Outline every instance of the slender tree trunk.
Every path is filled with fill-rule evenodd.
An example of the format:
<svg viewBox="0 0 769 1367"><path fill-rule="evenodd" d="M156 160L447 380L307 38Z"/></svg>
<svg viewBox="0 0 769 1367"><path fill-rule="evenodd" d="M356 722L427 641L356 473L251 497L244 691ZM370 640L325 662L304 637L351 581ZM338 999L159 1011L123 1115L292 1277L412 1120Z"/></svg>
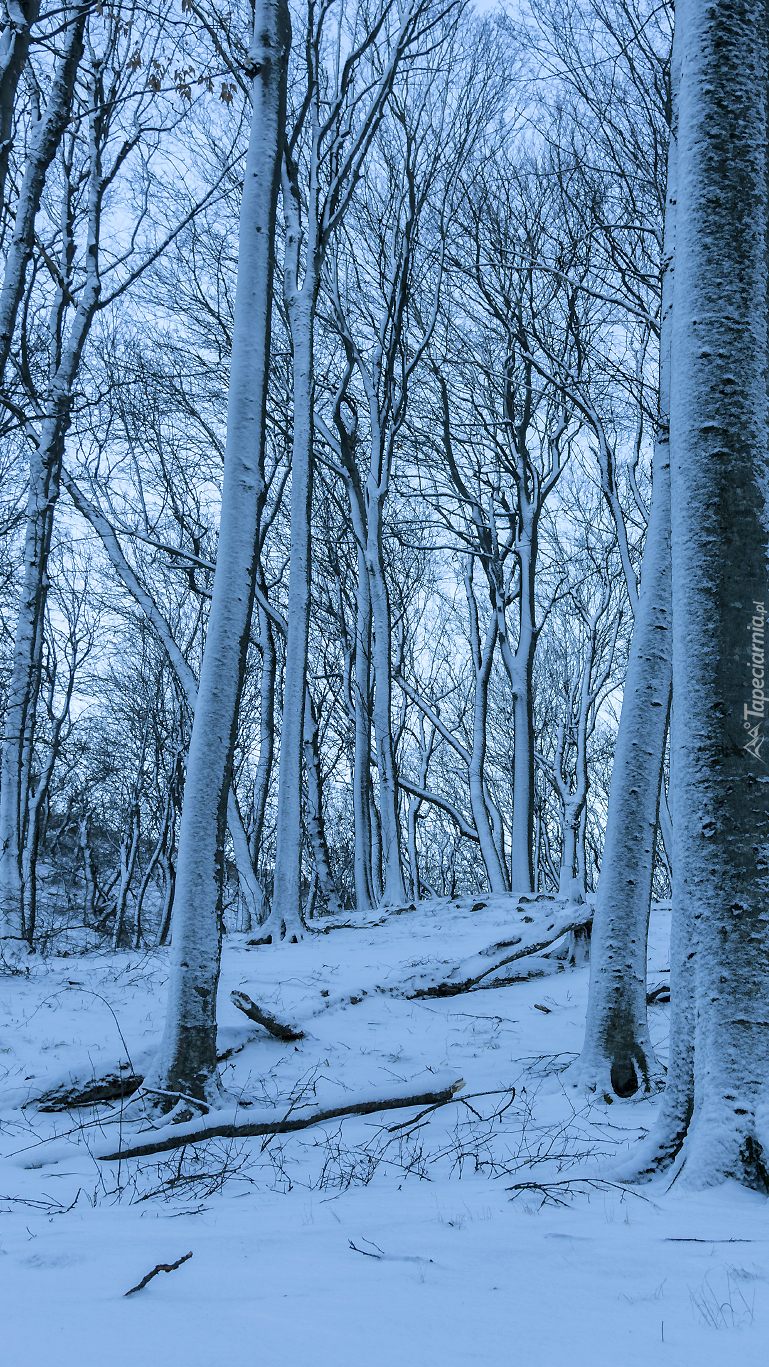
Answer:
<svg viewBox="0 0 769 1367"><path fill-rule="evenodd" d="M686 1097L691 1046L689 1015L679 1008L671 1034L671 1098L656 1136L658 1164L670 1159L692 1113L686 1134L682 1183L698 1189L732 1178L765 1192L769 1190L767 1080L769 1073L769 937L767 933L767 830L769 826L769 785L766 781L767 703L765 680L769 519L766 472L769 455L769 395L766 376L769 341L769 12L766 0L680 0L676 16L681 65L679 116L675 299L671 382L673 649L672 791L674 834L674 923L678 980L689 971L681 960L681 930L691 933L694 953L694 1095Z"/></svg>
<svg viewBox="0 0 769 1367"><path fill-rule="evenodd" d="M37 19L39 12L39 0L17 0L7 6L7 23L0 36L0 202L5 203L5 188L11 150L13 143L13 131L16 97L19 81L27 61L30 41L30 28Z"/></svg>
<svg viewBox="0 0 769 1367"><path fill-rule="evenodd" d="M497 609L500 646L513 694L514 732L513 781L513 810L511 844L511 889L516 894L533 891L534 758L533 667L537 636L535 622L534 587L536 559L536 536L530 531L524 531L517 549L520 570L519 619L518 642L513 652L507 632L504 609L497 595Z"/></svg>
<svg viewBox="0 0 769 1367"><path fill-rule="evenodd" d="M35 220L39 208L48 170L55 156L70 117L76 75L84 49L83 36L86 17L91 7L91 3L79 3L69 10L69 22L65 32L61 56L57 61L44 113L31 136L31 143L16 209L14 228L6 260L0 299L0 381L4 374L11 346L18 308L23 294L27 270L33 249Z"/></svg>
<svg viewBox="0 0 769 1367"><path fill-rule="evenodd" d="M92 926L95 914L96 884L90 840L90 823L87 809L78 825L78 845L82 853L84 873L84 923L86 927Z"/></svg>
<svg viewBox="0 0 769 1367"><path fill-rule="evenodd" d="M43 441L30 458L30 485L27 503L23 582L17 615L12 670L7 701L2 749L0 791L0 938L17 939L22 935L22 858L23 836L22 813L26 810L27 794L24 783L25 751L30 754L34 724L34 708L39 678L43 625L48 584L46 575L66 421L53 420L45 425Z"/></svg>
<svg viewBox="0 0 769 1367"><path fill-rule="evenodd" d="M239 261L230 378L226 453L218 551L209 621L188 760L177 866L171 975L164 1036L146 1088L163 1110L186 1096L208 1104L219 1094L216 1072L216 997L219 975L224 838L238 711L255 584L258 517L264 490L263 466L272 292L272 260L285 112L287 59L290 42L290 22L285 0L264 0L257 6L250 55L256 69L252 87L253 115L240 215Z"/></svg>
<svg viewBox="0 0 769 1367"><path fill-rule="evenodd" d="M326 837L322 803L322 790L320 756L318 741L318 724L310 691L305 689L304 749L306 774L308 789L307 824L315 865L315 875L330 913L335 914L342 910L340 900L332 874Z"/></svg>
<svg viewBox="0 0 769 1367"><path fill-rule="evenodd" d="M496 614L492 613L483 646L481 645L476 601L470 573L466 577L466 592L470 616L470 631L474 673L473 737L468 769L471 808L490 888L493 893L504 893L509 891L506 872L500 860L490 821L486 800L484 773L487 735L488 687L498 631Z"/></svg>
<svg viewBox="0 0 769 1367"><path fill-rule="evenodd" d="M354 694L355 728L353 774L354 844L354 875L357 910L369 911L373 904L370 797L371 779L371 728L370 707L371 685L371 609L365 558L362 548L358 547L358 564Z"/></svg>
<svg viewBox="0 0 769 1367"><path fill-rule="evenodd" d="M407 836L408 842L408 854L411 877L411 896L414 903L418 904L421 896L416 833L416 825L421 804L421 800L410 795L408 806Z"/></svg>
<svg viewBox="0 0 769 1367"><path fill-rule="evenodd" d="M250 840L250 856L254 869L258 869L264 826L264 820L274 753L274 702L277 658L272 627L268 614L260 606L259 611L260 637L262 644L262 655L260 685L260 742L259 757L254 782L253 805L253 822Z"/></svg>
<svg viewBox="0 0 769 1367"><path fill-rule="evenodd" d="M673 312L677 177L677 144L674 118L669 147L663 251L658 428L653 461L653 493L612 774L605 840L591 939L591 973L584 1044L573 1077L589 1090L623 1097L659 1086L660 1076L649 1035L646 1003L647 945L655 845L672 685L672 619L670 531L670 353Z"/></svg>
<svg viewBox="0 0 769 1367"><path fill-rule="evenodd" d="M372 498L369 502L366 558L373 627L374 698L373 714L379 783L379 811L381 826L381 850L383 886L382 900L385 905L403 906L405 898L400 852L397 788L392 733L392 679L390 611L381 544L381 511Z"/></svg>
<svg viewBox="0 0 769 1367"><path fill-rule="evenodd" d="M175 889L176 869L169 850L161 851L159 861L163 870L164 888L164 893L157 939L157 945L162 946L167 944L171 931L173 906Z"/></svg>
<svg viewBox="0 0 769 1367"><path fill-rule="evenodd" d="M297 942L304 932L301 909L302 785L302 761L305 691L311 590L310 573L310 513L313 479L313 331L316 290L309 275L316 265L309 262L301 293L290 298L289 311L293 345L294 385L294 422L291 481L291 524L288 613L279 771L276 856L272 909L261 931L275 942L283 937Z"/></svg>
<svg viewBox="0 0 769 1367"><path fill-rule="evenodd" d="M137 859L141 828L139 798L135 793L130 805L130 824L121 844L120 859L120 880L115 909L115 921L113 935L113 948L129 948L134 939L126 922L127 899Z"/></svg>

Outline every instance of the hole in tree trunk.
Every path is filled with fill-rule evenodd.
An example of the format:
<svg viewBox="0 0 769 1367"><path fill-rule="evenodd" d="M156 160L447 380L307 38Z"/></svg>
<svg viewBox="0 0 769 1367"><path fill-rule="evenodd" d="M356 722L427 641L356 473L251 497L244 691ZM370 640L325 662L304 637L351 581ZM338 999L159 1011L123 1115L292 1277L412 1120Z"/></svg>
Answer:
<svg viewBox="0 0 769 1367"><path fill-rule="evenodd" d="M614 1061L611 1070L611 1084L616 1095L621 1098L631 1097L638 1089L638 1078L632 1060L628 1058L621 1058Z"/></svg>

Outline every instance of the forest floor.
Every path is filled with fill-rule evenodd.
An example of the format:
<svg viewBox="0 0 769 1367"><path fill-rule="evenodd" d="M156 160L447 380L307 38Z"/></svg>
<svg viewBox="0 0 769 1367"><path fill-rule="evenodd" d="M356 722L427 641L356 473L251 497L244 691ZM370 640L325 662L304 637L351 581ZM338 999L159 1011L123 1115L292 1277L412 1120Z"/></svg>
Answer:
<svg viewBox="0 0 769 1367"><path fill-rule="evenodd" d="M587 990L587 968L450 997L412 999L396 994L409 975L438 973L504 935L511 911L503 898L424 902L418 910L309 935L300 945L250 948L241 934L225 938L219 1015L224 1084L240 1121L387 1096L428 1092L463 1077L454 1101L420 1118L416 1109L350 1117L274 1138L215 1139L151 1158L106 1162L97 1156L129 1141L120 1103L47 1114L35 1102L51 1088L145 1067L159 1038L164 1012L167 953L96 953L30 960L29 975L0 977L0 1291L3 1363L21 1367L136 1367L227 1367L234 1362L279 1367L427 1367L482 1363L487 1367L635 1367L766 1363L769 1326L769 1206L765 1199L731 1185L696 1197L661 1185L627 1188L613 1174L654 1118L657 1101L587 1105L560 1076L581 1045ZM229 1001L234 988L307 1032L298 1045L282 1043L246 1019ZM667 981L667 911L652 914L650 986ZM193 1257L126 1299L125 1293L157 1265L173 1263L191 1251ZM666 1056L667 1007L649 1008L655 1042Z"/></svg>

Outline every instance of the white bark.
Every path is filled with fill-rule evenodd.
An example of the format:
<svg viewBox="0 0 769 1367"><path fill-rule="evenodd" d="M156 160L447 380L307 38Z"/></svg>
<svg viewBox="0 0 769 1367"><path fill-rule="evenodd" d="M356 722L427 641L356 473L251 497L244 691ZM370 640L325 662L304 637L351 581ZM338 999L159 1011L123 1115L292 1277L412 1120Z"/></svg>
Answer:
<svg viewBox="0 0 769 1367"><path fill-rule="evenodd" d="M472 580L472 564L464 578L470 619L470 641L474 675L473 728L472 750L468 758L468 773L471 808L490 888L493 893L504 893L508 891L508 882L494 838L486 802L484 768L486 747L488 686L498 631L497 615L493 611L487 628L484 641L481 645L477 606Z"/></svg>
<svg viewBox="0 0 769 1367"><path fill-rule="evenodd" d="M702 1187L733 1178L766 1193L769 1137L769 936L767 932L767 829L769 825L765 675L769 530L767 349L769 345L769 13L766 0L680 0L676 15L681 65L679 118L675 301L672 339L671 440L674 696L671 775L674 835L675 972L682 988L681 931L691 934L694 953L694 1076L691 1096L691 1017L681 1001L671 1036L671 1097L657 1135L657 1165L669 1161L685 1130L683 1185Z"/></svg>
<svg viewBox="0 0 769 1367"><path fill-rule="evenodd" d="M49 168L57 151L70 116L76 75L84 51L83 34L90 3L79 3L69 9L61 55L57 61L44 112L33 135L17 204L13 232L7 256L0 299L0 380L4 374L10 350L18 309L23 293L27 269L33 249L35 220Z"/></svg>
<svg viewBox="0 0 769 1367"><path fill-rule="evenodd" d="M0 36L0 202L5 203L5 186L12 144L16 96L19 82L27 61L30 41L30 29L37 19L39 12L39 0L12 0L5 8L6 21Z"/></svg>
<svg viewBox="0 0 769 1367"><path fill-rule="evenodd" d="M147 1085L169 1094L183 1093L206 1103L219 1094L216 1076L216 995L219 971L224 832L240 691L254 594L259 509L264 490L263 465L270 329L273 244L283 130L290 26L285 0L265 0L256 8L251 56L255 71L252 89L253 114L240 215L239 263L230 376L226 454L217 559L208 628L188 760L178 854L170 986L163 1039Z"/></svg>

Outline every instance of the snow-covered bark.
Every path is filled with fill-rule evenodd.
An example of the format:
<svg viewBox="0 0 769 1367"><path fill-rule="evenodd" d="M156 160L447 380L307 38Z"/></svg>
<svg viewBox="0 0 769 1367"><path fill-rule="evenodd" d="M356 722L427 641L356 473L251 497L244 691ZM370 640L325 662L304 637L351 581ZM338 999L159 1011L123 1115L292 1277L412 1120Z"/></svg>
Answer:
<svg viewBox="0 0 769 1367"><path fill-rule="evenodd" d="M274 701L277 661L273 629L269 616L260 604L259 609L259 626L261 646L260 705L260 740L259 757L254 779L253 800L253 814L249 842L251 863L257 868L261 847L265 813L274 754Z"/></svg>
<svg viewBox="0 0 769 1367"><path fill-rule="evenodd" d="M346 61L332 70L323 68L324 25L330 11L310 9L305 51L307 91L298 121L289 137L283 172L283 203L286 220L284 295L292 338L294 386L288 624L279 777L276 863L272 911L263 929L274 939L298 940L303 934L300 895L301 871L301 777L304 700L310 605L310 509L312 496L314 404L313 349L316 308L322 270L332 235L342 222L362 174L366 156L389 101L397 70L417 31L424 0L410 0L399 9L397 22L388 33L387 18L395 16L392 0L383 0L382 6L367 18L365 35ZM371 558L366 551L372 614L385 620L380 586L371 583ZM382 829L391 860L395 858L388 799L382 817ZM397 874L388 875L394 896L403 888L399 857ZM303 184L300 163L304 142L307 174ZM389 772L385 764L384 781L389 783Z"/></svg>
<svg viewBox="0 0 769 1367"><path fill-rule="evenodd" d="M371 866L371 730L370 707L371 677L371 611L367 576L362 547L357 548L356 613L353 697L354 729L353 780L354 853L354 873L357 910L369 910L374 905Z"/></svg>
<svg viewBox="0 0 769 1367"><path fill-rule="evenodd" d="M517 894L533 890L534 769L535 757L533 690L533 668L538 634L536 625L535 586L539 517L543 506L536 495L534 499L529 497L525 480L521 480L518 492L520 501L520 524L514 547L519 575L518 631L515 647L511 645L506 616L505 595L497 578L492 582L500 648L513 695L514 739L513 772L513 802L510 881L513 892Z"/></svg>
<svg viewBox="0 0 769 1367"><path fill-rule="evenodd" d="M239 261L230 376L226 452L217 559L209 620L189 753L178 853L170 982L164 1034L146 1088L162 1109L171 1109L184 1096L205 1103L216 1097L216 1001L220 952L220 919L224 837L238 709L255 583L258 516L264 489L263 467L272 293L272 259L285 108L290 23L285 0L264 0L256 9L250 57L255 71L252 87L253 114L240 213Z"/></svg>
<svg viewBox="0 0 769 1367"><path fill-rule="evenodd" d="M670 1074L675 1088L655 1138L658 1164L670 1159L688 1123L683 1181L698 1188L732 1178L765 1191L769 1189L766 1153L769 1142L769 936L767 932L769 789L766 779L766 629L767 605L769 392L767 388L769 188L769 11L765 0L683 0L675 7L681 72L679 107L675 293L671 378L671 445L673 605L673 707L671 782L674 831L674 968L681 993L690 970L681 931L691 935L694 954L694 1096L688 1095L691 1020L684 995L672 1024Z"/></svg>
<svg viewBox="0 0 769 1367"><path fill-rule="evenodd" d="M95 106L90 115L90 144L88 232L84 282L68 332L61 337L68 298L67 282L71 265L68 240L72 186L65 187L63 217L65 224L61 283L50 313L52 360L44 417L37 434L30 430L31 443L29 489L27 497L23 580L16 621L12 670L5 716L0 789L0 938L17 939L21 936L22 905L22 817L27 795L23 780L25 751L30 754L48 580L47 569L56 504L58 500L65 439L70 423L74 397L73 388L90 328L99 303L101 288L98 259L101 203L104 191L98 116ZM93 95L98 99L98 82L94 76Z"/></svg>
<svg viewBox="0 0 769 1367"><path fill-rule="evenodd" d="M130 797L128 815L128 825L123 837L120 850L120 875L115 907L115 917L112 942L114 949L130 947L136 937L126 922L127 903L130 886L136 866L141 830L141 812L138 789L134 787Z"/></svg>
<svg viewBox="0 0 769 1367"><path fill-rule="evenodd" d="M39 12L39 0L13 0L5 6L5 21L0 37L0 202L5 203L5 186L13 140L14 111L18 85L28 57L31 25L37 20Z"/></svg>
<svg viewBox="0 0 769 1367"><path fill-rule="evenodd" d="M16 207L13 232L6 259L0 298L0 378L4 373L10 351L18 309L23 295L27 270L33 249L35 222L48 171L59 147L71 113L76 76L84 49L83 33L90 3L80 3L67 7L67 18L61 53L56 64L44 112L32 133L26 164Z"/></svg>
<svg viewBox="0 0 769 1367"><path fill-rule="evenodd" d="M284 205L290 206L284 287L293 345L293 430L290 507L290 549L287 626L279 771L276 854L272 907L262 931L275 942L285 937L291 942L302 938L304 929L301 911L302 777L305 694L311 589L310 572L310 514L313 478L313 338L320 263L316 241L310 242L305 273L300 285L299 251L302 234L298 206L291 198L291 190L284 185ZM317 214L313 215L307 230L316 238L318 233Z"/></svg>
<svg viewBox="0 0 769 1367"><path fill-rule="evenodd" d="M319 885L328 910L331 914L341 912L341 905L332 874L326 836L322 800L322 780L319 739L319 728L312 697L308 688L306 694L303 743L308 794L306 821L315 865L316 889Z"/></svg>
<svg viewBox="0 0 769 1367"><path fill-rule="evenodd" d="M465 588L469 612L470 640L474 677L472 748L468 758L468 772L471 807L491 892L498 893L509 891L506 874L495 842L486 801L484 770L486 748L489 681L498 631L497 613L491 613L483 644L481 640L477 606L473 584L473 560L465 576Z"/></svg>
<svg viewBox="0 0 769 1367"><path fill-rule="evenodd" d="M613 767L601 872L597 893L591 943L591 973L584 1045L574 1073L589 1090L626 1096L658 1085L659 1073L648 1031L646 990L647 942L656 832L661 819L660 797L664 805L666 851L672 857L672 833L662 777L672 686L672 625L670 528L670 378L674 291L677 175L677 96L680 44L676 42L673 53L671 134L669 143L662 259L658 417L653 462L653 493L641 571L640 591L634 599L635 580L623 554L623 565L634 611L634 623ZM615 528L625 524L619 506L613 510ZM604 478L604 494L611 505Z"/></svg>
<svg viewBox="0 0 769 1367"><path fill-rule="evenodd" d="M582 1081L590 1090L623 1096L658 1085L659 1073L648 1031L646 993L647 932L651 897L654 850L671 689L670 458L664 418L654 455L654 490L643 561L640 591L626 677L613 768L604 847L591 940L591 975L585 1038L578 1067Z"/></svg>

